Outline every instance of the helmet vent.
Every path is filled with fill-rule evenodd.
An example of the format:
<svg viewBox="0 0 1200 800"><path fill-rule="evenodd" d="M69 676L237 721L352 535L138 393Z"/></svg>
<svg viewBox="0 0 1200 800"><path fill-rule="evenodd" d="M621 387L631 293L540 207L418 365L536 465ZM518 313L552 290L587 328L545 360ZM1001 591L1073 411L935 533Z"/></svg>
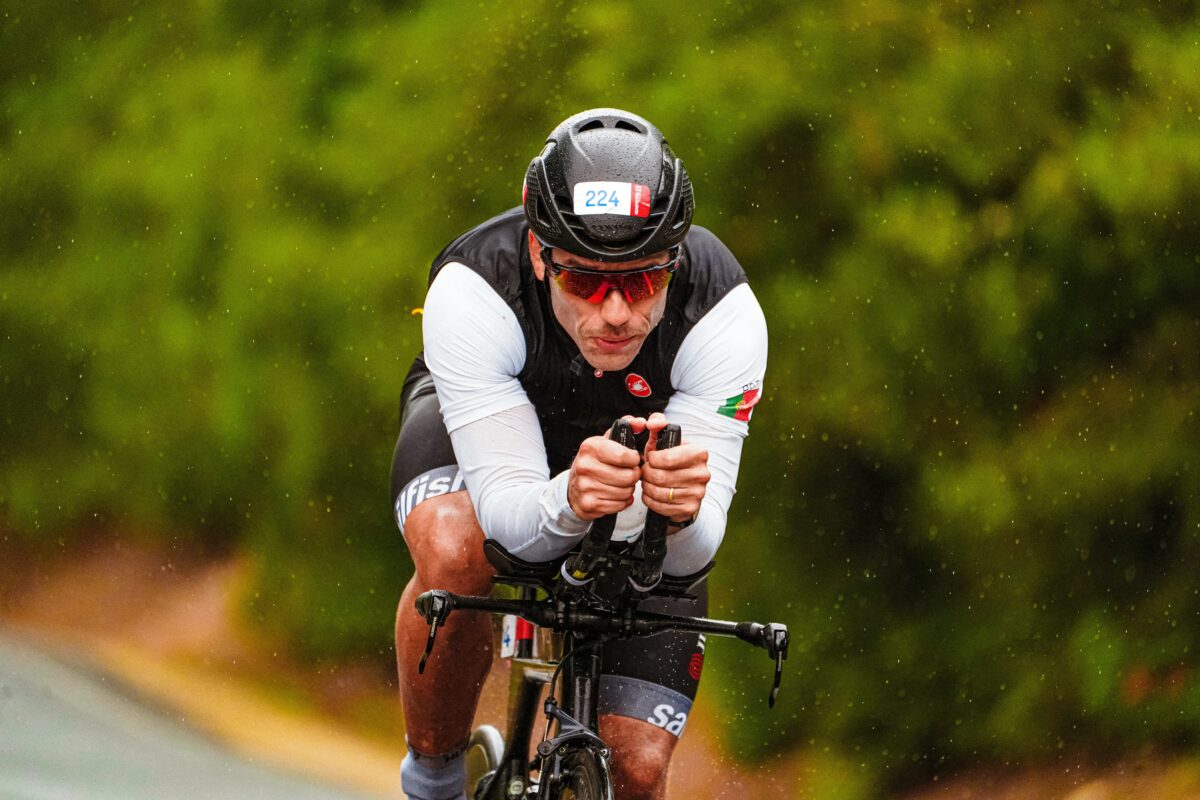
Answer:
<svg viewBox="0 0 1200 800"><path fill-rule="evenodd" d="M536 196L535 203L535 214L539 222L548 229L551 233L557 233L558 227L553 217L548 210L540 193Z"/></svg>
<svg viewBox="0 0 1200 800"><path fill-rule="evenodd" d="M643 131L632 123L625 120L617 120L613 127L615 128L627 130L638 133L642 133Z"/></svg>
<svg viewBox="0 0 1200 800"><path fill-rule="evenodd" d="M605 126L601 120L592 120L580 126L577 131L581 132L588 131L597 129L601 129Z"/></svg>

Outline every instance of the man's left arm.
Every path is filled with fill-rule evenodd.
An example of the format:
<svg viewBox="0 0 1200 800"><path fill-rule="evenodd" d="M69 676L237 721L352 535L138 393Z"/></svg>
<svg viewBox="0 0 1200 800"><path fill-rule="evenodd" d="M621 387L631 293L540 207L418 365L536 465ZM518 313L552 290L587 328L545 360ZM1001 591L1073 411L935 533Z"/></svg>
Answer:
<svg viewBox="0 0 1200 800"><path fill-rule="evenodd" d="M685 337L672 368L671 379L675 391L663 412L669 422L681 425L683 442L707 452L708 481L694 521L669 536L664 572L674 575L692 574L705 566L715 555L725 533L728 510L734 495L743 442L749 431L749 420L762 392L767 359L767 331L764 315L750 287L744 284L733 289L704 316Z"/></svg>

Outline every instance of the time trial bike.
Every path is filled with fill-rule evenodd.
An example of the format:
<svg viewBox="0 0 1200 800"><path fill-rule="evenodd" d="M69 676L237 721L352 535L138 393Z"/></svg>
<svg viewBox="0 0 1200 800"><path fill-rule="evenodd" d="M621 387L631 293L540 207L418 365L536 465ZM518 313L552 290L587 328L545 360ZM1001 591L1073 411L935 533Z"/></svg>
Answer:
<svg viewBox="0 0 1200 800"><path fill-rule="evenodd" d="M766 650L776 666L768 703L773 707L778 693L789 642L787 626L777 623L735 622L638 610L639 603L650 596L687 597L713 567L712 562L695 575L680 577L662 575L668 519L649 511L642 535L632 544L611 542L616 515L596 520L576 551L555 562L532 563L517 559L492 540L485 542L486 555L497 571L494 582L517 588L517 599L457 595L441 589L424 592L416 601L417 610L430 626L421 672L435 643L438 629L455 610L510 616L519 620L511 676L506 736L487 724L474 729L469 743L466 794L472 800L613 800L609 749L597 733L602 645L610 639L647 636L666 631L682 631L734 637ZM618 419L610 430L613 439L630 448L640 449L629 423ZM547 725L531 760L530 742L545 687L549 694L540 706ZM660 432L656 447L664 450L680 442L680 427L670 424ZM535 641L543 644L535 653Z"/></svg>

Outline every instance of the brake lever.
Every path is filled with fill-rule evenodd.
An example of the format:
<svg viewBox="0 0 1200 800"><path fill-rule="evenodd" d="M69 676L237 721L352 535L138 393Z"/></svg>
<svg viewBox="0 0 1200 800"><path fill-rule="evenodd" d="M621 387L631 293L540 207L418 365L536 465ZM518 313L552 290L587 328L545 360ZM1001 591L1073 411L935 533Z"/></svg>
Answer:
<svg viewBox="0 0 1200 800"><path fill-rule="evenodd" d="M775 661L775 666L773 686L768 699L769 708L773 708L780 690L784 660L787 658L789 642L789 634L786 626L778 623L768 623L763 630L763 637L768 653Z"/></svg>
<svg viewBox="0 0 1200 800"><path fill-rule="evenodd" d="M423 674L428 658L434 646L437 630L445 621L454 606L449 592L444 590L432 590L421 594L417 599L415 605L418 612L430 625L430 629L423 654L418 665L418 674Z"/></svg>

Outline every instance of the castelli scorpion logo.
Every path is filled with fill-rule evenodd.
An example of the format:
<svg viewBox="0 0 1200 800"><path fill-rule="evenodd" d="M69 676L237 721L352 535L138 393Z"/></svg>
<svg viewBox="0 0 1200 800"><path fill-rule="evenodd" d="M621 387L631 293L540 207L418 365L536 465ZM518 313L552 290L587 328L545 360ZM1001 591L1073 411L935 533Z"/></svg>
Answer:
<svg viewBox="0 0 1200 800"><path fill-rule="evenodd" d="M635 396L641 398L648 397L651 393L651 389L647 381L641 376L636 373L630 373L626 376L625 383L628 391Z"/></svg>

